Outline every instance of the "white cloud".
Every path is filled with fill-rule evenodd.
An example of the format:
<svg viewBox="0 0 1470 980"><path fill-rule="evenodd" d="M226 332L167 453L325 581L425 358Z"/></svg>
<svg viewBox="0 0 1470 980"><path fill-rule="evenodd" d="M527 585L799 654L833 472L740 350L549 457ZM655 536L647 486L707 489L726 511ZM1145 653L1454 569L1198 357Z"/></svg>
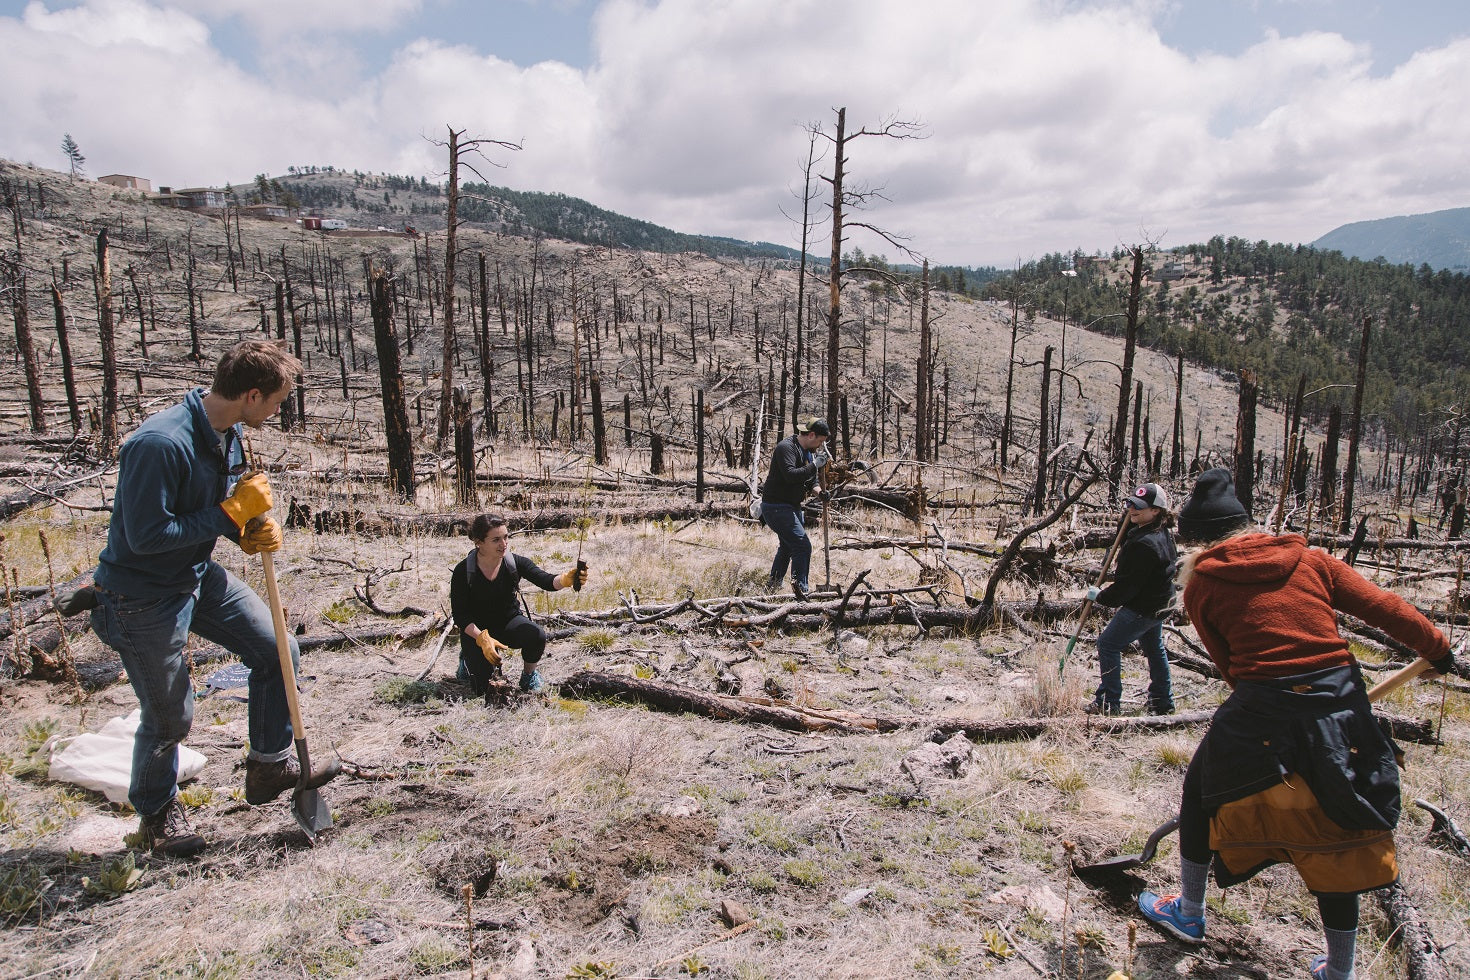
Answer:
<svg viewBox="0 0 1470 980"><path fill-rule="evenodd" d="M336 34L357 31L385 31L397 25L422 8L423 0L170 0L175 7L194 12L206 19L238 18L257 34L275 39L299 32L322 32Z"/></svg>
<svg viewBox="0 0 1470 980"><path fill-rule="evenodd" d="M854 0L837 8L817 0L606 0L596 11L591 69L546 62L526 67L477 51L472 38L402 40L389 63L367 75L349 33L324 36L324 48L293 47L290 31L261 50L255 74L218 52L203 21L180 10L134 0L96 0L55 12L33 2L20 19L0 18L2 155L60 167L60 133L72 131L96 172L133 171L165 182L242 180L295 163L442 175L443 151L427 142L452 124L470 135L524 142L524 152L493 154L507 169L485 172L495 183L585 196L597 204L684 230L794 242L798 232L779 212L794 210L807 122L832 132L835 106L846 106L849 127L874 127L893 117L923 121L927 140L859 139L848 148L850 178L887 194L869 216L941 262L1009 262L1043 252L1135 242L1146 230L1176 245L1218 234L1306 241L1347 220L1464 205L1467 189L1465 120L1470 100L1470 41L1448 41L1375 78L1367 49L1330 33L1271 35L1236 56L1189 56L1164 44L1153 26L1162 3L933 0L906 7L882 0ZM283 3L175 1L202 18L298 24ZM387 29L418 9L419 0L392 0L361 9L352 26ZM856 238L853 244L891 254L893 249ZM328 29L324 2L309 16Z"/></svg>

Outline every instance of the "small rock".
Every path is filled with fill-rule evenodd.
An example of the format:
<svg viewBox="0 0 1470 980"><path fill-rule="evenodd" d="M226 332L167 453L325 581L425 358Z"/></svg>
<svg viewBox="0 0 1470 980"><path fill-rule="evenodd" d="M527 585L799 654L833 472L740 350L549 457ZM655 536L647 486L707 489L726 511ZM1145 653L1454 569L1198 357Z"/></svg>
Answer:
<svg viewBox="0 0 1470 980"><path fill-rule="evenodd" d="M991 896L989 900L994 903L1034 910L1043 916L1047 922L1061 922L1065 911L1065 902L1048 886L1025 886L1017 885L1005 888Z"/></svg>
<svg viewBox="0 0 1470 980"><path fill-rule="evenodd" d="M729 928L733 928L751 922L752 918L744 907L738 902L726 899L721 901L719 916Z"/></svg>
<svg viewBox="0 0 1470 980"><path fill-rule="evenodd" d="M857 906L876 891L872 888L858 888L850 891L843 895L840 900L842 904L850 906Z"/></svg>
<svg viewBox="0 0 1470 980"><path fill-rule="evenodd" d="M519 941L518 947L512 959L507 972L510 977L529 977L535 971L537 958L534 944L530 938L522 937Z"/></svg>
<svg viewBox="0 0 1470 980"><path fill-rule="evenodd" d="M690 817L702 811L702 804L696 797L685 795L661 807L660 812L664 815L672 817Z"/></svg>
<svg viewBox="0 0 1470 980"><path fill-rule="evenodd" d="M389 925L377 919L366 918L352 921L344 930L344 937L356 945L361 946L383 944L396 938L396 933Z"/></svg>
<svg viewBox="0 0 1470 980"><path fill-rule="evenodd" d="M958 733L942 744L927 742L906 755L901 765L920 787L926 779L954 779L963 777L968 771L974 754L974 746L963 733Z"/></svg>

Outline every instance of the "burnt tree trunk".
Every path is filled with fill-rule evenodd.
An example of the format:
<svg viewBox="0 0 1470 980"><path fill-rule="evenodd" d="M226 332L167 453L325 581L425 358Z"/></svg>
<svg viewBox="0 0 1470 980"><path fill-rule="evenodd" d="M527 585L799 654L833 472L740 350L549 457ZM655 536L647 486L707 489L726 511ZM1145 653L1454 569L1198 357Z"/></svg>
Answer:
<svg viewBox="0 0 1470 980"><path fill-rule="evenodd" d="M1234 476L1237 497L1248 513L1254 514L1255 451L1257 388L1253 374L1243 369L1240 373L1240 383L1235 447Z"/></svg>
<svg viewBox="0 0 1470 980"><path fill-rule="evenodd" d="M51 287L53 310L61 360L64 386L67 398L70 419L74 433L80 433L82 422L69 343L69 334L64 301L58 286L54 283Z"/></svg>
<svg viewBox="0 0 1470 980"><path fill-rule="evenodd" d="M929 461L928 427L921 422L927 418L929 378L928 372L932 341L931 326L929 320L929 292L928 263L927 259L923 262L921 284L920 341L916 369L915 414L920 423L916 428L915 459L921 463Z"/></svg>
<svg viewBox="0 0 1470 980"><path fill-rule="evenodd" d="M1182 352L1177 355L1176 368L1176 385L1171 444L1171 453L1169 475L1171 480L1177 480L1184 472L1184 441L1182 395L1184 364Z"/></svg>
<svg viewBox="0 0 1470 980"><path fill-rule="evenodd" d="M472 402L468 388L464 385L457 385L452 390L454 417L454 449L456 460L456 498L461 506L474 508L478 506L476 488L474 428Z"/></svg>
<svg viewBox="0 0 1470 980"><path fill-rule="evenodd" d="M47 432L41 381L39 360L33 343L29 320L28 299L26 293L26 276L18 261L12 268L11 281L12 309L17 346L21 355L27 388L32 432L42 434Z"/></svg>
<svg viewBox="0 0 1470 980"><path fill-rule="evenodd" d="M599 373L595 371L590 374L589 380L593 419L594 462L598 465L605 465L607 461L606 432Z"/></svg>
<svg viewBox="0 0 1470 980"><path fill-rule="evenodd" d="M117 422L118 392L114 327L112 309L110 258L107 232L105 228L97 234L95 249L96 258L95 285L98 313L100 348L102 363L102 400L98 452L103 459L115 456L119 442Z"/></svg>
<svg viewBox="0 0 1470 980"><path fill-rule="evenodd" d="M1048 461L1048 441L1050 410L1050 382L1051 364L1054 348L1048 345L1044 348L1037 451L1037 465L1033 496L1032 514L1037 517L1042 514L1046 496Z"/></svg>
<svg viewBox="0 0 1470 980"><path fill-rule="evenodd" d="M840 386L841 252L843 237L843 182L845 158L845 108L838 108L832 183L832 236L829 271L829 307L828 316L826 418L830 422L836 419L838 391Z"/></svg>
<svg viewBox="0 0 1470 980"><path fill-rule="evenodd" d="M1349 530L1354 502L1354 485L1356 481L1358 454L1363 423L1362 411L1370 336L1370 319L1366 315L1363 319L1351 421L1348 437L1348 452L1344 476L1343 503L1339 517L1338 530L1341 535Z"/></svg>
<svg viewBox="0 0 1470 980"><path fill-rule="evenodd" d="M1324 512L1333 505L1336 498L1336 479L1338 454L1341 431L1341 407L1334 405L1330 411L1321 458L1320 506Z"/></svg>
<svg viewBox="0 0 1470 980"><path fill-rule="evenodd" d="M370 283L371 311L374 327L384 413L384 429L387 446L390 483L399 496L409 503L416 502L412 436L403 387L399 350L393 319L394 302L392 281L386 272L375 270Z"/></svg>
<svg viewBox="0 0 1470 980"><path fill-rule="evenodd" d="M1133 249L1133 263L1130 282L1126 321L1125 342L1118 401L1112 436L1111 459L1108 476L1110 493L1117 497L1120 490L1125 459L1123 449L1128 430L1129 403L1133 382L1133 368L1139 323L1138 313L1143 269L1143 248L1139 246Z"/></svg>

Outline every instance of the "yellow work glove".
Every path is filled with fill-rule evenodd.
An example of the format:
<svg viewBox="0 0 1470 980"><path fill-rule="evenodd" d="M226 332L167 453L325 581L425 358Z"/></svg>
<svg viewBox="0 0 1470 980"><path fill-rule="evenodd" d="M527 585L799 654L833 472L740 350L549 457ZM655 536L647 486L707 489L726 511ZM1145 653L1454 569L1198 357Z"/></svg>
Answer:
<svg viewBox="0 0 1470 980"><path fill-rule="evenodd" d="M579 592L588 580L589 574L586 562L579 559L576 568L562 573L555 578L553 584L558 590L569 586Z"/></svg>
<svg viewBox="0 0 1470 980"><path fill-rule="evenodd" d="M474 639L490 667L497 668L501 666L502 662L501 650L509 650L507 646L494 639L487 631L481 630Z"/></svg>
<svg viewBox="0 0 1470 980"><path fill-rule="evenodd" d="M236 483L231 495L219 505L242 532L251 519L265 514L272 509L273 503L271 488L265 473L252 473Z"/></svg>
<svg viewBox="0 0 1470 980"><path fill-rule="evenodd" d="M265 516L251 520L242 532L240 539L240 547L245 554L252 555L262 552L276 552L282 547L283 535L280 525L271 517Z"/></svg>

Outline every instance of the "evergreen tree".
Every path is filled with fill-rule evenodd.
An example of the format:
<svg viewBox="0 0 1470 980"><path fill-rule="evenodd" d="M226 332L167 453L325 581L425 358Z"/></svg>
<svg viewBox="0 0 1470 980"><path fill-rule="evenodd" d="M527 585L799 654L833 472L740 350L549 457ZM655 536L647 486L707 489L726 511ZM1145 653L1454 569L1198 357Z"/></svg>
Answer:
<svg viewBox="0 0 1470 980"><path fill-rule="evenodd" d="M80 151L79 146L69 133L65 133L61 148L68 162L72 177L85 176L84 166L85 158Z"/></svg>

